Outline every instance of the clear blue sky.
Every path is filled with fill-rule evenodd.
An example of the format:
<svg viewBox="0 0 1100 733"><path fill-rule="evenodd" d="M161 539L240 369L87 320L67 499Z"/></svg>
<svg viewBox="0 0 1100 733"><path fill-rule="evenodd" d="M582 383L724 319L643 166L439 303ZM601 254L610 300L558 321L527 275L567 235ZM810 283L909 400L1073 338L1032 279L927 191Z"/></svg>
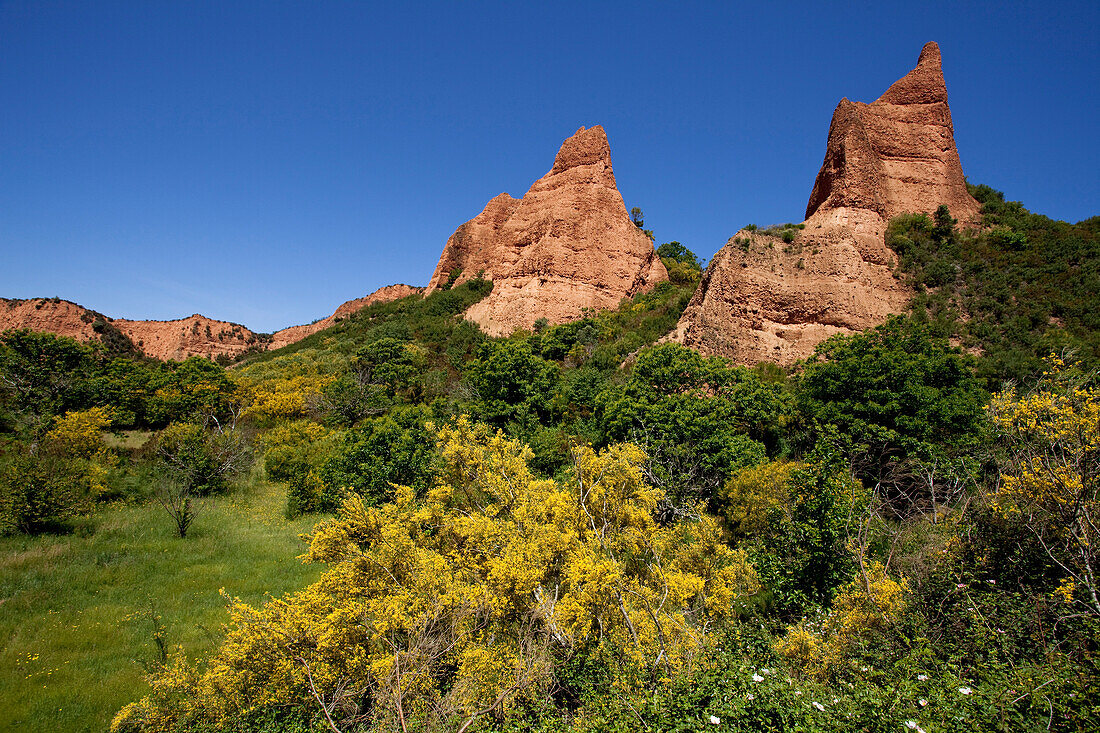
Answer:
<svg viewBox="0 0 1100 733"><path fill-rule="evenodd" d="M559 143L582 125L606 127L620 189L628 206L641 206L659 242L676 239L708 259L741 224L800 221L823 154L831 113L841 97L870 102L913 66L925 41L940 43L960 155L969 180L992 185L1037 212L1072 221L1100 214L1100 2L1092 2L890 3L754 3L209 2L0 0L0 297L62 296L112 316L167 319L199 312L266 331L326 316L341 302L394 282L426 284L447 237L502 190L518 196L550 168Z"/></svg>

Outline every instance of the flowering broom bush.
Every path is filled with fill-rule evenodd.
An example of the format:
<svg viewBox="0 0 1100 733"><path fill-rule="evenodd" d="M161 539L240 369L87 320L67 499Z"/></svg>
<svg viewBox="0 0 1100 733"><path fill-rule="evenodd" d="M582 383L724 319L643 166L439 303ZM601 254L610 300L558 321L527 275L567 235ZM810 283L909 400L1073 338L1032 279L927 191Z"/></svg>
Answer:
<svg viewBox="0 0 1100 733"><path fill-rule="evenodd" d="M463 418L437 431L441 467L434 487L423 498L407 487L396 487L395 501L371 507L355 496L346 501L338 518L316 528L306 560L329 564L327 572L309 589L255 608L233 600L228 636L200 674L177 661L154 679L152 695L123 709L113 722L114 731L166 730L194 720L228 727L241 716L269 709L308 710L334 728L368 723L386 728L463 730L480 718L547 701L560 685L555 671L570 658L597 646L606 650L616 688L636 690L674 676L705 649L713 622L736 615L744 599L758 590L757 575L742 553L722 544L718 522L700 512L700 519L659 527L652 516L661 495L642 480L643 452L631 445L613 446L598 453L583 445L572 449L573 471L562 481L536 479L528 468L529 448Z"/></svg>

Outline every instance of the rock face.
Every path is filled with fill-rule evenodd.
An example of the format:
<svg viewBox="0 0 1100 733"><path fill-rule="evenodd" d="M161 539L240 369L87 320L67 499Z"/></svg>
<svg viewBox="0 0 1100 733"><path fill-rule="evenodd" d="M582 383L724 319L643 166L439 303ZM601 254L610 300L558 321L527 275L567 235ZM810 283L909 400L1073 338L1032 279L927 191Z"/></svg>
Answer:
<svg viewBox="0 0 1100 733"><path fill-rule="evenodd" d="M168 321L139 321L110 318L72 302L58 299L35 298L22 300L0 299L0 331L11 329L27 329L71 337L82 342L101 340L106 329L112 328L130 339L134 346L145 355L164 360L182 360L192 356L215 358L219 356L234 357L263 341L260 337L241 325L213 320L197 314L184 319Z"/></svg>
<svg viewBox="0 0 1100 733"><path fill-rule="evenodd" d="M876 102L865 104L842 100L834 112L825 159L809 199L806 221L797 229L773 232L739 231L713 258L698 289L669 338L709 354L724 355L746 365L768 360L786 365L810 355L817 344L831 335L855 333L881 324L890 314L905 311L912 293L894 277L895 255L885 244L884 233L890 218L904 212L932 212L943 203L964 226L978 223L980 206L967 192L954 140L938 45L929 42L922 51L916 68L889 88Z"/></svg>
<svg viewBox="0 0 1100 733"><path fill-rule="evenodd" d="M424 287L415 287L403 284L397 284L383 287L367 296L348 301L339 306L333 314L314 323L290 327L274 333L267 350L277 349L299 341L312 334L329 327L366 307L379 303L389 302L413 295L423 294Z"/></svg>
<svg viewBox="0 0 1100 733"><path fill-rule="evenodd" d="M40 332L47 332L69 337L84 342L97 339L98 335L92 326L98 314L79 305L65 300L40 298L26 299L12 299L0 298L0 332L11 329L27 329Z"/></svg>
<svg viewBox="0 0 1100 733"><path fill-rule="evenodd" d="M213 359L220 357L233 358L253 348L262 348L262 338L242 325L210 319L200 314L194 314L187 318L164 321L114 319L110 321L146 355L157 359L181 361L192 356L198 356Z"/></svg>
<svg viewBox="0 0 1100 733"><path fill-rule="evenodd" d="M613 308L618 303L667 279L667 273L650 240L631 221L615 182L606 135L602 127L581 128L561 146L551 170L532 185L519 201L504 193L492 199L478 216L459 227L447 242L425 294L481 275L495 283L492 293L469 310L465 315L492 335L506 335L518 328L530 328L540 317L557 324L581 317L583 308Z"/></svg>
<svg viewBox="0 0 1100 733"><path fill-rule="evenodd" d="M846 208L869 211L886 221L901 213L934 212L939 205L946 204L955 218L963 225L978 224L981 206L968 193L954 139L952 122L938 44L930 41L922 50L916 68L895 83L876 101L868 104L842 100L836 108L830 128L825 159L816 179L806 211L807 220L817 212Z"/></svg>
<svg viewBox="0 0 1100 733"><path fill-rule="evenodd" d="M134 346L147 356L163 360L183 360L194 355L212 359L220 357L234 358L249 350L269 350L288 345L326 328L368 306L422 293L424 288L399 284L384 287L367 296L343 303L332 315L313 323L284 329L271 336L255 333L242 325L210 319L197 313L185 319L158 321L113 319L72 302L58 299L0 299L0 332L10 329L26 329L57 334L85 342L102 339L105 328L113 328L131 340Z"/></svg>

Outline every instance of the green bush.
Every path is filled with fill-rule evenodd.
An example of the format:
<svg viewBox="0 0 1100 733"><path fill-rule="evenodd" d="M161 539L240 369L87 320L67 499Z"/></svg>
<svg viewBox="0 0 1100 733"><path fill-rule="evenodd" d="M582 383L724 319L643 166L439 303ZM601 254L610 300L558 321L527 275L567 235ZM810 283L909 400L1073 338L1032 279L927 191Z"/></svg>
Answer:
<svg viewBox="0 0 1100 733"><path fill-rule="evenodd" d="M19 452L5 457L0 473L0 535L20 533L64 532L71 528L73 520L90 512L105 473L86 460L67 458L45 452Z"/></svg>

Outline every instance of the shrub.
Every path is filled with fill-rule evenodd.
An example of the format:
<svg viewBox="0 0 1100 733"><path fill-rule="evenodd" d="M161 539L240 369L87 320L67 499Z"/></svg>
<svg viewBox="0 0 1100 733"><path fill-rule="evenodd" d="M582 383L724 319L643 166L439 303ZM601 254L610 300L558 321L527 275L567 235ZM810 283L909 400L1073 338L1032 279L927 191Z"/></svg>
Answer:
<svg viewBox="0 0 1100 733"><path fill-rule="evenodd" d="M574 656L605 645L615 686L633 691L682 669L703 651L711 622L733 615L758 584L746 557L721 543L717 523L708 518L659 528L651 517L660 495L642 481L640 450L627 444L597 453L584 446L574 449L574 472L563 482L536 479L525 464L530 452L517 443L463 419L437 433L442 459L438 482L423 502L409 488L400 488L393 502L370 508L355 496L345 502L339 518L314 532L308 558L331 566L319 581L305 590L256 609L234 600L227 638L200 676L171 666L153 682L154 695L124 709L115 720L115 730L167 729L181 718L228 724L240 710L312 710L320 699L338 724L369 721L380 727L453 730L467 727L487 713L519 712L552 700L556 670Z"/></svg>
<svg viewBox="0 0 1100 733"><path fill-rule="evenodd" d="M73 519L91 511L95 496L102 491L103 472L87 461L67 459L49 452L27 453L11 455L0 471L0 535L19 533L35 534L45 532L61 532L69 529Z"/></svg>

